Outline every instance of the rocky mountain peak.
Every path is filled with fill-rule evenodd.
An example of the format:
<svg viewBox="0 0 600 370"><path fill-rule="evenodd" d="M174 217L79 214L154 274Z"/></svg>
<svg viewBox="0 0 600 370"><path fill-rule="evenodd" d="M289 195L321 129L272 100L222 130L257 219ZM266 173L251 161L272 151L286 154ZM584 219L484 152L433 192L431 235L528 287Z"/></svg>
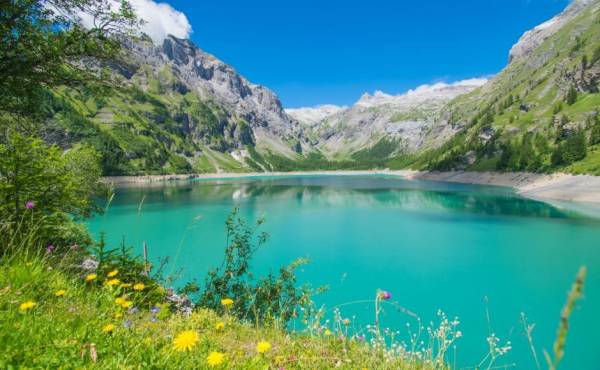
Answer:
<svg viewBox="0 0 600 370"><path fill-rule="evenodd" d="M561 13L549 20L524 33L516 44L511 49L509 53L509 63L526 56L533 51L549 37L555 33L571 20L578 16L580 13L594 3L598 3L598 0L573 0Z"/></svg>

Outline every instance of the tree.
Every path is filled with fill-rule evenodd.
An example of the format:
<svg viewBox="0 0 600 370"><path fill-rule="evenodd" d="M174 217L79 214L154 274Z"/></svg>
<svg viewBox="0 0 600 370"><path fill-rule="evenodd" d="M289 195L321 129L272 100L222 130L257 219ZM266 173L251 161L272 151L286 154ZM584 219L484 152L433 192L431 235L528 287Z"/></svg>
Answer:
<svg viewBox="0 0 600 370"><path fill-rule="evenodd" d="M13 0L0 2L0 112L5 120L7 115L14 119L20 120L24 117L32 118L39 114L43 92L47 89L62 85L75 85L85 82L105 83L107 77L102 75L97 63L112 59L119 51L119 37L131 33L138 21L128 1L98 0Z"/></svg>
<svg viewBox="0 0 600 370"><path fill-rule="evenodd" d="M565 97L565 102L569 105L570 105L574 104L577 100L578 93L577 92L574 85L571 85Z"/></svg>
<svg viewBox="0 0 600 370"><path fill-rule="evenodd" d="M564 143L563 152L562 156L565 163L569 164L585 158L587 151L587 142L584 130L578 129L575 133L568 138Z"/></svg>
<svg viewBox="0 0 600 370"><path fill-rule="evenodd" d="M595 145L600 143L600 114L596 114L593 120L592 126L591 128L590 139L589 141L590 145Z"/></svg>

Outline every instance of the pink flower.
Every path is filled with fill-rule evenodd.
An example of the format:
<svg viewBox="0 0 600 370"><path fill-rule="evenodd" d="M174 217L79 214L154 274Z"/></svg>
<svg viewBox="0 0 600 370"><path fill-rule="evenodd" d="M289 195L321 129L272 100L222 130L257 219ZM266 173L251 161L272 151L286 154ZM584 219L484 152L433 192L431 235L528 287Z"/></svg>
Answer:
<svg viewBox="0 0 600 370"><path fill-rule="evenodd" d="M51 244L46 247L46 251L47 253L51 253L53 252L55 248L54 245Z"/></svg>
<svg viewBox="0 0 600 370"><path fill-rule="evenodd" d="M35 208L35 204L32 200L26 202L25 207L27 209L31 209Z"/></svg>
<svg viewBox="0 0 600 370"><path fill-rule="evenodd" d="M392 296L390 292L386 291L382 291L380 294L380 299L385 300L389 300Z"/></svg>

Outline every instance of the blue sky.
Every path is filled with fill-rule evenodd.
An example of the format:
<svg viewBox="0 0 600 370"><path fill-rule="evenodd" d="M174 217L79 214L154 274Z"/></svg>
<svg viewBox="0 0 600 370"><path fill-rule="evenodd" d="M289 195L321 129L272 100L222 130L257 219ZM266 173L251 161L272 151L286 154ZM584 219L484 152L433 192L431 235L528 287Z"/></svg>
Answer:
<svg viewBox="0 0 600 370"><path fill-rule="evenodd" d="M559 12L568 4L567 0L431 0L412 1L356 0L253 0L167 0L174 8L185 13L193 29L191 38L203 49L234 67L252 82L263 84L276 92L286 107L310 106L327 103L346 105L352 104L364 92L379 90L395 94L422 84L443 81L452 81L495 74L507 64L508 51L523 32L550 18Z"/></svg>

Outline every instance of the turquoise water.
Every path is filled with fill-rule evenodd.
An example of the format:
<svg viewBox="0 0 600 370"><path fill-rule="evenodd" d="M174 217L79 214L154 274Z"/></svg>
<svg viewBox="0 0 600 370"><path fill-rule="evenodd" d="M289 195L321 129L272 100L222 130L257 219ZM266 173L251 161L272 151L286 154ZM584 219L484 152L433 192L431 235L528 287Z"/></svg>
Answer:
<svg viewBox="0 0 600 370"><path fill-rule="evenodd" d="M309 257L313 262L302 270L301 279L317 285L329 285L331 289L316 300L329 306L357 300L371 299L378 288L392 292L394 299L427 322L434 319L439 308L451 317L458 316L463 337L459 339L456 360L460 367L475 366L486 353L488 330L484 301L487 297L493 332L503 340L511 340L513 349L497 364L515 364L518 369L536 369L520 320L522 311L535 326L533 334L539 357L543 362L542 348L551 350L562 306L579 266L584 264L589 268L584 297L572 317L563 369L599 369L600 354L600 220L540 202L521 198L505 188L404 180L396 177L380 176L307 176L300 177L243 179L222 181L195 181L154 188L119 188L107 213L92 220L89 225L95 234L105 230L110 245L117 246L123 238L140 253L143 240L148 243L151 259L171 257L167 272L181 271L180 282L194 278L200 281L209 268L220 263L225 244L224 221L233 207L239 205L241 215L251 221L265 215L264 230L270 234L270 240L258 253L253 264L256 274L265 273L298 257ZM342 307L342 314L365 325L372 322L372 304L364 303ZM382 325L399 330L405 336L406 323L416 324L411 316L387 309L382 318Z"/></svg>

